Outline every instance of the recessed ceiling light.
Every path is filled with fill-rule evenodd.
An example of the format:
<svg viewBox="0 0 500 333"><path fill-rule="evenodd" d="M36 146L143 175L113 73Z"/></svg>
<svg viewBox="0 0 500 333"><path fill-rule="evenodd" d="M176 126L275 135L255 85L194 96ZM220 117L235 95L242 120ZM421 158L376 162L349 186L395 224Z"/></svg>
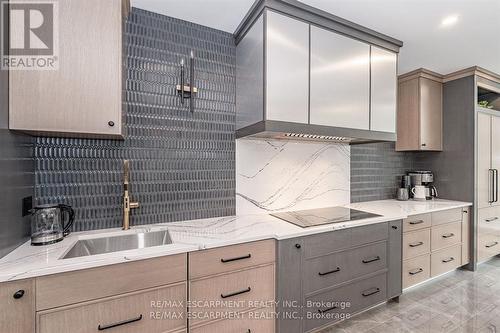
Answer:
<svg viewBox="0 0 500 333"><path fill-rule="evenodd" d="M452 15L445 17L441 22L441 27L449 27L455 25L458 21L459 18L458 15Z"/></svg>

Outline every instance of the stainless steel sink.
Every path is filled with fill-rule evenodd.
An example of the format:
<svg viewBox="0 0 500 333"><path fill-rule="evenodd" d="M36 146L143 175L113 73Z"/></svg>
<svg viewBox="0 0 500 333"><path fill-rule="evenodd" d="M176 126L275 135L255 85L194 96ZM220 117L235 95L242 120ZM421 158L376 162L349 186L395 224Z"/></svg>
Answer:
<svg viewBox="0 0 500 333"><path fill-rule="evenodd" d="M95 255L100 254L128 250L145 248L172 244L172 240L167 230L160 231L137 233L122 235L107 237L88 239L78 240L73 246L62 258L63 259Z"/></svg>

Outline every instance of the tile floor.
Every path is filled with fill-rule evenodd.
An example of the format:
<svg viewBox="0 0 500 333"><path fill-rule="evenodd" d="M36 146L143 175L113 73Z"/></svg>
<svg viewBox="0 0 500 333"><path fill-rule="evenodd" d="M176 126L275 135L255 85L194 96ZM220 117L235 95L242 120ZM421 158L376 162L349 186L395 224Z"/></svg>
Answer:
<svg viewBox="0 0 500 333"><path fill-rule="evenodd" d="M496 258L478 266L477 272L458 270L407 291L400 297L400 303L390 302L370 310L323 331L321 333L389 333L395 332L408 333L432 333L436 332L469 333L500 332L500 258Z"/></svg>

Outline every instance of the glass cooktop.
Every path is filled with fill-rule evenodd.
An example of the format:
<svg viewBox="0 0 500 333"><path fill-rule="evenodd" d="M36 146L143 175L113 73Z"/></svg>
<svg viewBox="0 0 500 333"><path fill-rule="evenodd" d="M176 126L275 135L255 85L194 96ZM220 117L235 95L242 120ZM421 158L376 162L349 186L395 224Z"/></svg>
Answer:
<svg viewBox="0 0 500 333"><path fill-rule="evenodd" d="M346 222L382 216L375 214L344 207L328 207L325 208L306 210L278 213L270 214L273 216L288 222L304 228L328 224Z"/></svg>

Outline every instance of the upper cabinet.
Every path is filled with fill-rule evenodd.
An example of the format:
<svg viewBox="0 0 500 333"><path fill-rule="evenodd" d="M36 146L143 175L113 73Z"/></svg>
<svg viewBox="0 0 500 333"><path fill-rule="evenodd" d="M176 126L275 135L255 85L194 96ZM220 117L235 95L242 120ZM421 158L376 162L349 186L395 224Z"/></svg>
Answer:
<svg viewBox="0 0 500 333"><path fill-rule="evenodd" d="M58 39L57 69L51 70L11 70L9 77L9 95L10 129L22 131L37 135L48 135L109 138L122 138L124 125L122 121L123 89L122 43L124 18L128 13L128 0L65 0L57 2L58 12L54 11L59 23L55 27L55 35Z"/></svg>
<svg viewBox="0 0 500 333"><path fill-rule="evenodd" d="M311 31L311 61L310 84L311 89L310 96L310 124L370 130L370 45L338 34L330 31L312 26Z"/></svg>
<svg viewBox="0 0 500 333"><path fill-rule="evenodd" d="M247 136L297 139L304 140L331 140L345 142L396 141L397 54L402 42L296 1L262 0L256 3L235 33L237 46L236 55L237 69L236 126L238 138Z"/></svg>
<svg viewBox="0 0 500 333"><path fill-rule="evenodd" d="M267 15L266 62L266 105L267 119L301 123L308 123L308 117L309 44L309 24L269 11Z"/></svg>
<svg viewBox="0 0 500 333"><path fill-rule="evenodd" d="M443 76L424 69L421 69L405 74L399 77L397 124L397 136L396 151L443 151L442 127L443 128L442 104Z"/></svg>

